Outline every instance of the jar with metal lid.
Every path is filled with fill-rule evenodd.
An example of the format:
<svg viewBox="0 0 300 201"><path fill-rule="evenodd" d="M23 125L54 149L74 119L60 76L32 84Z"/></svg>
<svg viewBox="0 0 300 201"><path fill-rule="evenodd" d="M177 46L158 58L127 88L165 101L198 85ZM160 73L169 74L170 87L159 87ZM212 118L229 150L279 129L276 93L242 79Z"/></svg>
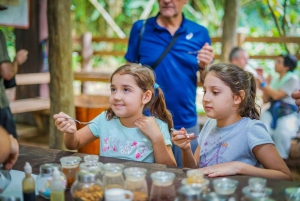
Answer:
<svg viewBox="0 0 300 201"><path fill-rule="evenodd" d="M177 192L178 195L175 201L196 201L201 200L201 192L202 192L201 188L196 188L191 186L185 185L179 188Z"/></svg>
<svg viewBox="0 0 300 201"><path fill-rule="evenodd" d="M5 190L10 183L11 181L11 175L9 171L4 169L3 170L3 166L4 165L0 164L0 194Z"/></svg>
<svg viewBox="0 0 300 201"><path fill-rule="evenodd" d="M6 197L0 196L0 201L20 201L22 200L18 197L10 196Z"/></svg>
<svg viewBox="0 0 300 201"><path fill-rule="evenodd" d="M165 201L172 201L175 199L176 195L175 187L173 183L173 182L175 178L175 174L171 172L158 171L158 172L151 173L150 176L152 180L152 185L150 195L150 201L164 200Z"/></svg>
<svg viewBox="0 0 300 201"><path fill-rule="evenodd" d="M62 157L60 160L62 167L62 171L65 175L67 179L67 188L70 188L72 184L73 184L76 179L76 174L79 170L79 166L81 159L79 156L65 156L67 157Z"/></svg>
<svg viewBox="0 0 300 201"><path fill-rule="evenodd" d="M40 196L41 196L47 199L50 199L50 184L53 178L53 171L54 167L57 167L61 174L61 178L65 188L66 186L66 179L65 175L61 172L61 166L60 164L52 163L47 163L42 165L41 165L39 169L39 174L36 179L35 185L36 185L35 187Z"/></svg>
<svg viewBox="0 0 300 201"><path fill-rule="evenodd" d="M72 184L71 190L71 194L74 200L75 201L89 200L92 201L99 201L103 200L104 195L103 186L101 182L97 179L97 175L94 173L88 171L82 170L81 170L77 173L76 177L76 181Z"/></svg>
<svg viewBox="0 0 300 201"><path fill-rule="evenodd" d="M131 191L133 194L133 200L136 201L144 201L148 200L148 188L146 180L146 177L147 169L138 167L130 167L124 169L125 178L125 182L124 189Z"/></svg>
<svg viewBox="0 0 300 201"><path fill-rule="evenodd" d="M124 183L123 170L125 166L123 164L115 163L107 163L103 165L103 179L104 189L106 190L112 188L124 188Z"/></svg>
<svg viewBox="0 0 300 201"><path fill-rule="evenodd" d="M88 155L84 156L84 162L79 165L80 169L80 170L84 170L92 172L96 174L98 179L102 181L102 171L103 163L99 162L99 156L97 155Z"/></svg>

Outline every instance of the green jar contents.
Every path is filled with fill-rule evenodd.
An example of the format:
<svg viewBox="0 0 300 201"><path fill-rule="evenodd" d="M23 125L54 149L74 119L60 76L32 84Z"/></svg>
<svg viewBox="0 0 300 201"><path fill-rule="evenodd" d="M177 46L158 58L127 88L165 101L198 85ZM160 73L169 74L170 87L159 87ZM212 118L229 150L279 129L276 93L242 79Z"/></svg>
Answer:
<svg viewBox="0 0 300 201"><path fill-rule="evenodd" d="M50 201L65 201L65 194L64 192L65 190L63 182L61 179L61 174L57 167L54 167L53 170L53 179L50 184L50 193L51 191L50 197Z"/></svg>

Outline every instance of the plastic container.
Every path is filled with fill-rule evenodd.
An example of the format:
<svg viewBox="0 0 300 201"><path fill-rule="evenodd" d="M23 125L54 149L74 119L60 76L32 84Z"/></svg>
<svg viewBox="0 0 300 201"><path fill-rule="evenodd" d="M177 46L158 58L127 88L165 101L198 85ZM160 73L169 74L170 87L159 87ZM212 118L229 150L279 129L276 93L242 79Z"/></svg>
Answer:
<svg viewBox="0 0 300 201"><path fill-rule="evenodd" d="M9 171L8 170L4 170L3 167L2 163L1 165L0 163L0 194L5 190L10 183L11 181L11 175Z"/></svg>
<svg viewBox="0 0 300 201"><path fill-rule="evenodd" d="M32 168L29 163L30 162L26 162L24 168L25 176L23 180L22 179L22 184L23 200L26 201L34 201L36 200L35 189L35 181L33 177L31 176L32 172Z"/></svg>
<svg viewBox="0 0 300 201"><path fill-rule="evenodd" d="M53 171L53 178L51 182L50 183L50 200L53 201L65 201L65 197L64 190L65 192L65 187L62 180L61 179L61 173L56 166L55 168L54 166Z"/></svg>
<svg viewBox="0 0 300 201"><path fill-rule="evenodd" d="M42 165L41 165L39 169L39 174L36 179L36 189L40 196L41 196L47 199L50 199L50 182L52 181L53 177L53 171L54 167L57 167L60 172L60 176L62 183L63 181L64 189L66 188L66 179L65 175L61 172L61 166L60 164L52 163L47 163Z"/></svg>
<svg viewBox="0 0 300 201"><path fill-rule="evenodd" d="M103 186L101 182L97 179L97 175L94 173L88 171L82 170L80 170L77 174L76 179L71 188L71 194L74 200L75 201L91 200L92 201L99 201L103 200L104 194Z"/></svg>
<svg viewBox="0 0 300 201"><path fill-rule="evenodd" d="M107 163L103 165L103 180L104 188L105 190L113 188L119 188L124 189L124 183L123 170L125 166L123 164L115 163Z"/></svg>
<svg viewBox="0 0 300 201"><path fill-rule="evenodd" d="M67 157L62 157L60 160L62 167L61 171L65 174L67 181L67 188L70 188L76 179L76 174L79 170L79 166L81 159L80 157L76 156L65 156Z"/></svg>
<svg viewBox="0 0 300 201"><path fill-rule="evenodd" d="M150 195L150 201L155 201L159 200L168 201L174 201L176 194L175 187L173 183L175 176L175 174L171 172L158 171L158 172L151 173L150 176L152 180L152 185Z"/></svg>
<svg viewBox="0 0 300 201"><path fill-rule="evenodd" d="M212 183L213 183L213 185L215 192L221 195L230 195L234 193L237 187L239 181L227 178L220 178L218 179L214 179Z"/></svg>
<svg viewBox="0 0 300 201"><path fill-rule="evenodd" d="M133 192L134 199L133 200L145 201L148 200L148 188L146 180L146 176L147 170L144 168L134 167L131 167L124 169L125 178L125 182L124 189L128 190L132 192Z"/></svg>

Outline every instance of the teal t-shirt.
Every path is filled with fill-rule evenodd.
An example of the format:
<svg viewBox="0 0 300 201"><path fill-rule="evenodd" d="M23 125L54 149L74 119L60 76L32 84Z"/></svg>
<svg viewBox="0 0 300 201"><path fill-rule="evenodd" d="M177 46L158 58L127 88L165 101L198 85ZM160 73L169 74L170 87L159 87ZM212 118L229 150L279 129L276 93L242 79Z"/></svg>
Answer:
<svg viewBox="0 0 300 201"><path fill-rule="evenodd" d="M146 162L152 163L155 162L154 159L153 147L151 142L149 138L144 135L137 127L133 128L129 128L122 125L119 118L114 118L108 121L106 118L106 110L92 120L94 123L90 124L89 127L91 131L95 136L100 138L100 155L102 156L113 157L130 160ZM170 135L168 127L166 123L161 120L156 118L156 121L160 129L164 139L166 145L171 145Z"/></svg>

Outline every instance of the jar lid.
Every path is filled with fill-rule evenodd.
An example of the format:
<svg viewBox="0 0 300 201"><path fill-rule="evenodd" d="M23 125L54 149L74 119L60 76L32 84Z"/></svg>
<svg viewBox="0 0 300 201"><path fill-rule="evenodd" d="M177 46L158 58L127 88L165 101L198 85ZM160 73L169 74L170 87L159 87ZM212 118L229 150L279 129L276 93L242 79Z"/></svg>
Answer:
<svg viewBox="0 0 300 201"><path fill-rule="evenodd" d="M47 174L45 175L50 174L52 174L54 166L55 168L56 166L59 170L61 169L61 165L60 164L52 163L47 163L40 166L40 173L43 174Z"/></svg>
<svg viewBox="0 0 300 201"><path fill-rule="evenodd" d="M82 159L78 156L65 156L67 157L62 157L60 160L61 163L64 164L72 165L75 164L79 164L81 160Z"/></svg>
<svg viewBox="0 0 300 201"><path fill-rule="evenodd" d="M126 168L124 169L124 173L126 177L126 178L130 179L139 178L145 178L147 171L147 169L138 167L128 167L130 168Z"/></svg>
<svg viewBox="0 0 300 201"><path fill-rule="evenodd" d="M190 200L188 199L200 200L201 198L201 192L202 192L201 188L194 188L190 186L181 186L178 190L179 198L183 199L187 199Z"/></svg>
<svg viewBox="0 0 300 201"><path fill-rule="evenodd" d="M125 166L123 164L117 163L107 163L103 165L103 171L106 172L122 172Z"/></svg>
<svg viewBox="0 0 300 201"><path fill-rule="evenodd" d="M150 176L152 179L152 180L162 182L169 182L174 180L175 176L175 174L171 172L159 171L153 173L151 173Z"/></svg>
<svg viewBox="0 0 300 201"><path fill-rule="evenodd" d="M79 167L81 168L79 169L93 171L99 171L99 173L102 169L103 165L103 163L99 162L94 163L96 164L92 164L88 162L83 162L85 163L81 163Z"/></svg>
<svg viewBox="0 0 300 201"><path fill-rule="evenodd" d="M7 197L0 196L0 201L20 201L22 200L18 197L11 196Z"/></svg>
<svg viewBox="0 0 300 201"><path fill-rule="evenodd" d="M88 155L84 156L84 161L87 162L98 162L99 160L99 156L97 155Z"/></svg>
<svg viewBox="0 0 300 201"><path fill-rule="evenodd" d="M95 182L96 178L96 174L85 170L80 170L77 174L77 181L85 183L91 182Z"/></svg>

